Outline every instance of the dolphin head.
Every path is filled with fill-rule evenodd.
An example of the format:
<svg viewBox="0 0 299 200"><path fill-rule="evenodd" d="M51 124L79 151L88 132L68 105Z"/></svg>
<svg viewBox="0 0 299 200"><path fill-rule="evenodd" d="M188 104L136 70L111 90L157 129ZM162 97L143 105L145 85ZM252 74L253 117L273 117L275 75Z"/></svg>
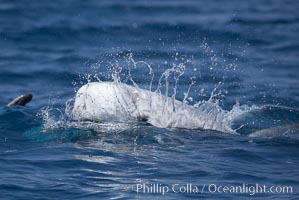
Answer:
<svg viewBox="0 0 299 200"><path fill-rule="evenodd" d="M18 105L20 106L24 106L32 100L33 96L32 94L26 94L22 95L16 98L6 105L6 106L11 107L9 106L14 106Z"/></svg>

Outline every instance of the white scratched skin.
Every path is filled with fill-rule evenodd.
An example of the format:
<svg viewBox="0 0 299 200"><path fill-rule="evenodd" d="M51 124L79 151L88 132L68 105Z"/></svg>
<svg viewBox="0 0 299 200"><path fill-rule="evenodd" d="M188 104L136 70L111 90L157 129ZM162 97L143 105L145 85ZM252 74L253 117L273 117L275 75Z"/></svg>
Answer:
<svg viewBox="0 0 299 200"><path fill-rule="evenodd" d="M74 106L72 113L73 119L78 120L84 120L102 122L130 122L143 120L154 126L162 128L175 128L198 129L215 130L225 132L233 132L230 128L224 125L223 121L225 113L222 112L218 113L212 109L208 109L204 110L188 105L177 100L173 102L172 98L164 96L164 95L146 90L141 89L121 83L109 82L93 82L85 85L80 88L76 95Z"/></svg>

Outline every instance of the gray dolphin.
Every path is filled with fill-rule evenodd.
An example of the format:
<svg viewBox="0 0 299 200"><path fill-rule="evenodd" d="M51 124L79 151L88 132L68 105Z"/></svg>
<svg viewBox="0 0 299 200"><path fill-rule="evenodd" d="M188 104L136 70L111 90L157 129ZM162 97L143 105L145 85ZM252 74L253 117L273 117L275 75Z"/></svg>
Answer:
<svg viewBox="0 0 299 200"><path fill-rule="evenodd" d="M284 136L288 136L295 135L299 133L299 123L294 123L296 124L291 124L287 125L274 127L260 130L254 132L249 134L248 136L251 137L271 137Z"/></svg>

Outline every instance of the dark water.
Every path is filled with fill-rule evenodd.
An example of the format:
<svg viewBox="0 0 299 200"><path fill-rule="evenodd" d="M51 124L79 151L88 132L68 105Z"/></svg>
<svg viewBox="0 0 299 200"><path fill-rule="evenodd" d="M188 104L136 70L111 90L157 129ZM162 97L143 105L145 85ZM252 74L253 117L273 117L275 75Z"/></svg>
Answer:
<svg viewBox="0 0 299 200"><path fill-rule="evenodd" d="M26 1L0 0L0 105L4 105L19 94L31 92L35 97L27 107L0 108L0 199L178 199L191 198L224 199L257 198L266 199L298 199L299 181L298 132L270 137L249 138L248 134L259 129L299 122L299 75L298 71L299 55L299 2L282 0L224 1L76 1ZM157 87L159 78L166 69L181 64L185 66L184 74L180 77L176 91L178 99L182 100L192 81L197 82L190 88L189 101L191 105L199 101L207 101L213 93L213 102L230 111L237 101L241 107L257 107L234 119L233 128L238 129L240 135L196 130L159 129L141 123L125 130L69 126L69 119L64 115L65 103L74 96L77 89L88 81L111 80L116 71L122 82L133 84L128 78L129 68L134 81L141 87L149 89L150 76L147 64L154 70L153 88ZM204 186L209 184L236 186L243 185L292 186L292 193L243 194L210 192ZM198 186L199 193L175 193L171 191L163 196L159 193L137 192L138 183L157 184L171 188L174 184ZM176 74L169 76L169 95L173 94Z"/></svg>

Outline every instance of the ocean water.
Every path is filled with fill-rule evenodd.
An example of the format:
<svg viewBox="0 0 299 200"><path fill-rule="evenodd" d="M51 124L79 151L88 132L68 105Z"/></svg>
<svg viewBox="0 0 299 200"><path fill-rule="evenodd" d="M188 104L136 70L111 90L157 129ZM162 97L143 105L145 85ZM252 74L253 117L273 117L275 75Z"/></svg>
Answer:
<svg viewBox="0 0 299 200"><path fill-rule="evenodd" d="M0 0L0 195L0 199L186 199L190 198L217 199L298 199L299 183L299 139L298 130L284 132L271 130L269 135L250 137L252 132L267 128L299 122L299 70L299 2L290 0L214 1L179 0L167 1L123 1L119 0L103 1L89 0L85 1L73 0L32 1ZM117 81L145 89L162 93L199 108L208 104L218 111L227 113L228 125L239 134L234 134L209 130L198 130L157 128L145 123L128 124L110 123L80 123L72 120L69 115L76 92L82 85L94 81ZM4 107L9 101L23 93L33 93L33 101L24 107ZM223 191L223 187L245 187L247 191ZM254 191L256 184L266 186L266 192ZM283 191L284 186L291 186L292 192ZM269 192L271 185L276 191Z"/></svg>

